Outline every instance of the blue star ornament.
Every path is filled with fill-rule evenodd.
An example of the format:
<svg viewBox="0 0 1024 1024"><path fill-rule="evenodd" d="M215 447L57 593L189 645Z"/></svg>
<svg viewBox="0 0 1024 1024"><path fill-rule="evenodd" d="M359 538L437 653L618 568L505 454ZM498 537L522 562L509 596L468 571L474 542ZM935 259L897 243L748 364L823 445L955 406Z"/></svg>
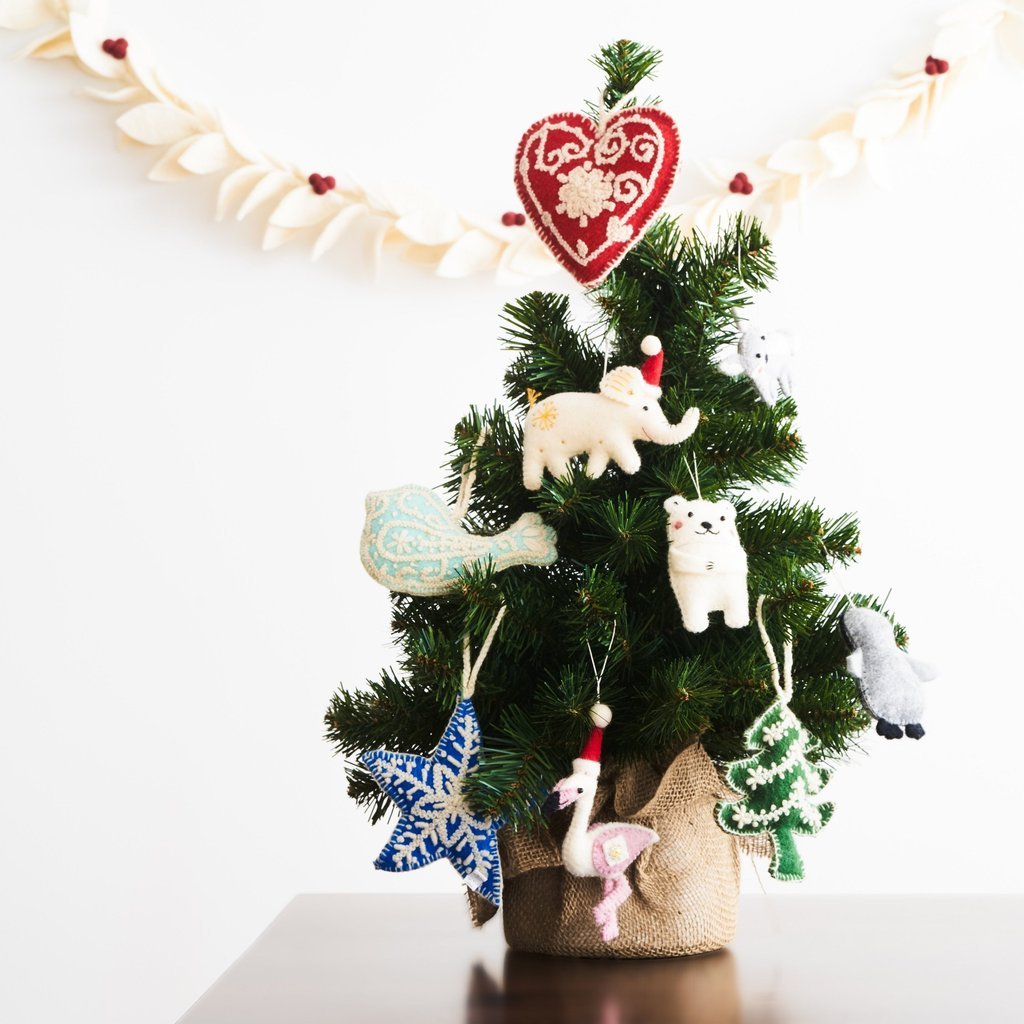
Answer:
<svg viewBox="0 0 1024 1024"><path fill-rule="evenodd" d="M476 814L467 803L464 792L465 782L477 769L482 734L471 699L463 699L454 712L433 754L429 757L380 750L364 753L359 759L401 811L401 817L388 842L374 862L377 869L397 872L417 869L446 857L451 862L467 885L496 906L500 906L502 882L496 835L503 821Z"/></svg>

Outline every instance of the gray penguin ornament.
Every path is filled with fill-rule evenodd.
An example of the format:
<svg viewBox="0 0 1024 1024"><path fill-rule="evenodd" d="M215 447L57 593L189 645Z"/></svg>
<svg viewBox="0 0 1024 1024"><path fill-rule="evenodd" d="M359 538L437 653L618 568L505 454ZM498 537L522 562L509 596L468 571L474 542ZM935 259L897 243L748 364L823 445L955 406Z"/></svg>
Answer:
<svg viewBox="0 0 1024 1024"><path fill-rule="evenodd" d="M865 607L850 607L843 612L840 621L843 634L853 652L847 660L847 670L856 678L862 701L870 714L877 719L876 732L887 739L898 739L905 735L914 739L923 738L925 731L921 723L924 709L924 692L921 684L937 678L937 672L931 665L913 658L897 646L891 622L881 613Z"/></svg>

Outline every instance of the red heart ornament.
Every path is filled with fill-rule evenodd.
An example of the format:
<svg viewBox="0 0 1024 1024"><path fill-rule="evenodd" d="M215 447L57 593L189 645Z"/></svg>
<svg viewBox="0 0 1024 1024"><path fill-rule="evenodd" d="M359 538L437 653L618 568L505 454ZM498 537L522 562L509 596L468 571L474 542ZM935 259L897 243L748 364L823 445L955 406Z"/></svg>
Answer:
<svg viewBox="0 0 1024 1024"><path fill-rule="evenodd" d="M609 116L600 127L583 114L571 113L554 114L533 124L521 138L515 160L515 184L521 202L541 238L564 267L582 284L596 286L639 239L672 186L679 157L679 135L673 119L657 107L626 108Z"/></svg>

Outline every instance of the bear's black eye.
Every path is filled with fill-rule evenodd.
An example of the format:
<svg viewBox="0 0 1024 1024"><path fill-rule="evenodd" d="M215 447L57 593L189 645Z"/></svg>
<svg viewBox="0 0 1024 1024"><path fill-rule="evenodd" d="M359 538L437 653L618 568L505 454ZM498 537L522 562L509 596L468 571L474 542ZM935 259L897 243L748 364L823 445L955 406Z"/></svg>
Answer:
<svg viewBox="0 0 1024 1024"><path fill-rule="evenodd" d="M579 793L577 794L582 794L584 791L583 787L579 787L577 791Z"/></svg>
<svg viewBox="0 0 1024 1024"><path fill-rule="evenodd" d="M724 515L723 514L720 518L723 523L726 519L726 516Z"/></svg>
<svg viewBox="0 0 1024 1024"><path fill-rule="evenodd" d="M645 412L649 410L649 408L646 404L642 407L642 411L646 411Z"/></svg>
<svg viewBox="0 0 1024 1024"><path fill-rule="evenodd" d="M755 358L761 359L761 354L759 353L755 353Z"/></svg>
<svg viewBox="0 0 1024 1024"><path fill-rule="evenodd" d="M760 339L761 340L766 340L766 336L762 335Z"/></svg>
<svg viewBox="0 0 1024 1024"><path fill-rule="evenodd" d="M688 517L691 518L692 518L694 514L691 510L689 513L688 511Z"/></svg>

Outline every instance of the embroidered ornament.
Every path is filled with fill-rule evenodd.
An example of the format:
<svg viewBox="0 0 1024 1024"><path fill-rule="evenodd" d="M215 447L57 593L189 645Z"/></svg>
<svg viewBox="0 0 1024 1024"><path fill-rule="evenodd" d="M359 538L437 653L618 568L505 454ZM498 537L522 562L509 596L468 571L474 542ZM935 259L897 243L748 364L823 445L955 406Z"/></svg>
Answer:
<svg viewBox="0 0 1024 1024"><path fill-rule="evenodd" d="M501 905L502 877L496 837L503 821L474 812L465 799L465 782L478 770L481 732L472 699L477 675L505 613L502 607L485 641L475 665L469 666L468 636L464 642L465 665L463 696L431 757L379 750L362 754L358 760L370 771L378 785L396 803L402 815L389 840L374 862L376 869L394 872L414 870L443 859L449 859L468 887L497 907Z"/></svg>
<svg viewBox="0 0 1024 1024"><path fill-rule="evenodd" d="M507 530L493 536L479 536L466 532L460 521L465 512L447 505L435 491L421 486L408 486L369 494L366 499L366 517L360 551L362 563L371 577L392 591L419 596L442 596L456 586L462 573L471 566L490 560L497 572L516 565L549 565L557 561L556 532L535 513L525 513Z"/></svg>
<svg viewBox="0 0 1024 1024"><path fill-rule="evenodd" d="M613 460L625 474L632 474L641 468L641 458L634 445L634 441L642 440L664 445L681 443L692 435L701 416L697 408L688 409L679 424L671 425L657 403L662 391L659 385L664 356L660 340L648 335L640 346L647 357L642 369L631 366L620 366L609 371L601 381L598 393L559 393L535 402L528 411L523 426L523 478L525 488L534 491L540 489L545 469L556 479L568 474L570 458L587 454L586 474L595 478L601 476Z"/></svg>
<svg viewBox="0 0 1024 1024"><path fill-rule="evenodd" d="M774 405L780 392L787 397L793 395L793 373L795 361L795 347L792 337L784 331L767 329L757 324L749 324L734 345L724 346L718 363L723 372L733 376L743 373L748 377L763 401L770 406Z"/></svg>
<svg viewBox="0 0 1024 1024"><path fill-rule="evenodd" d="M840 622L843 633L853 651L847 662L848 671L856 678L862 701L870 714L877 719L876 732L887 739L900 739L904 734L913 739L921 739L926 732L921 724L925 703L922 683L937 679L937 672L931 665L913 658L897 646L890 621L881 613L868 608L850 607L842 614Z"/></svg>
<svg viewBox="0 0 1024 1024"><path fill-rule="evenodd" d="M619 822L589 824L601 768L600 762L603 732L611 720L611 710L600 702L591 709L590 715L593 728L579 756L572 763L572 773L558 782L550 792L544 809L554 811L573 805L573 816L561 848L563 865L575 877L594 877L603 879L603 896L594 908L593 915L604 942L611 942L619 936L618 908L631 896L632 890L625 872L646 848L659 841L659 836L654 830L635 824Z"/></svg>
<svg viewBox="0 0 1024 1024"><path fill-rule="evenodd" d="M599 283L637 242L672 186L678 161L680 138L671 117L656 107L632 107L604 116L598 124L578 113L555 114L534 123L521 138L515 158L515 185L527 215L556 259L580 282L591 287Z"/></svg>
<svg viewBox="0 0 1024 1024"><path fill-rule="evenodd" d="M779 698L753 724L745 735L745 745L755 756L730 763L725 772L727 783L743 798L719 803L716 808L716 819L725 832L738 836L769 835L773 851L768 873L779 880L796 880L804 878L804 865L794 839L797 834L810 835L818 832L829 822L834 810L832 802L818 802L817 796L828 781L829 773L811 762L807 756L816 749L817 743L789 707L792 690L792 644L788 639L784 646L784 669L781 683L778 665L763 623L761 595L757 604L757 621L771 666L772 681Z"/></svg>
<svg viewBox="0 0 1024 1024"><path fill-rule="evenodd" d="M747 557L737 533L735 508L728 502L690 501L676 494L663 503L668 516L668 567L670 582L681 611L684 629L691 632L702 632L709 626L709 612L722 610L726 626L741 628L749 624L749 600L747 586Z"/></svg>

